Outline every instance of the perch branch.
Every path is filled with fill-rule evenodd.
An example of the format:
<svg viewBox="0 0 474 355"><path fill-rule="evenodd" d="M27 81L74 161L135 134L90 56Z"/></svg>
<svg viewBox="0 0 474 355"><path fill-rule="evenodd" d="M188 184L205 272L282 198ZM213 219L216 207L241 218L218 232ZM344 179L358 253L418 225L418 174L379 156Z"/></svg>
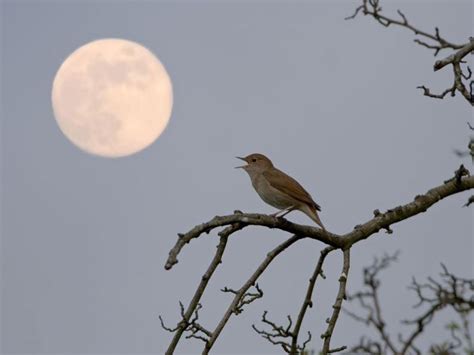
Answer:
<svg viewBox="0 0 474 355"><path fill-rule="evenodd" d="M348 247L358 242L367 238L383 229L387 228L393 224L409 218L420 213L425 212L429 208L441 200L457 193L474 188L474 176L468 176L463 165L455 173L455 177L458 176L460 171L463 171L463 175L459 179L453 178L446 181L441 185L431 189L424 194L416 196L412 202L390 209L384 213L380 213L369 221L361 225L356 226L355 230L340 237L343 241L342 243L344 247Z"/></svg>
<svg viewBox="0 0 474 355"><path fill-rule="evenodd" d="M341 245L338 236L316 227L293 223L283 218L260 214L244 214L239 211L235 211L234 214L225 216L216 216L208 222L198 225L185 234L178 234L178 240L173 248L169 251L169 256L165 265L165 269L169 270L178 262L177 257L184 246L192 240L198 237L204 233L208 233L214 229L231 224L239 223L242 229L249 225L257 225L282 230L294 234L303 235L310 238L318 240L324 243L336 247Z"/></svg>
<svg viewBox="0 0 474 355"><path fill-rule="evenodd" d="M174 247L170 250L168 259L165 265L165 269L169 270L178 262L177 257L184 246L193 239L197 238L204 233L209 233L212 229L225 226L232 224L239 224L239 230L249 225L256 225L271 228L278 229L317 240L337 248L342 248L350 246L359 241L367 238L383 229L387 229L391 225L411 217L425 211L440 200L457 193L474 188L474 176L465 176L457 183L448 180L442 185L436 187L430 190L424 195L417 195L414 201L402 206L395 207L384 213L380 213L372 219L362 225L356 226L354 230L343 235L339 235L324 231L319 228L311 226L293 223L285 219L262 214L245 214L238 211L233 215L221 216L216 216L208 222L198 225L185 234L180 234Z"/></svg>
<svg viewBox="0 0 474 355"><path fill-rule="evenodd" d="M207 354L214 344L232 314L237 310L242 298L250 287L254 285L259 277L276 256L297 241L304 238L311 238L325 243L334 248L347 249L359 242L366 239L382 230L391 231L390 226L395 223L402 221L425 211L430 207L445 198L460 192L474 188L474 179L463 166L455 172L454 177L446 181L441 185L431 189L425 194L416 196L413 201L405 205L396 207L383 213L377 212L373 218L364 224L356 226L353 231L343 235L339 235L327 232L315 227L296 224L283 219L260 214L244 214L238 211L233 215L213 218L210 222L204 223L193 228L190 232L180 235L176 244L170 252L166 265L167 270L177 263L177 257L183 246L203 234L219 227L227 227L220 233L221 237L232 233L249 225L256 225L283 230L289 232L295 232L295 235L284 242L271 251L246 283L237 291L232 302L206 344L203 354ZM206 287L210 277L221 260L225 245L221 238L221 249L219 248L205 275L202 279L185 314L185 319L180 322L167 354L172 354L186 326Z"/></svg>

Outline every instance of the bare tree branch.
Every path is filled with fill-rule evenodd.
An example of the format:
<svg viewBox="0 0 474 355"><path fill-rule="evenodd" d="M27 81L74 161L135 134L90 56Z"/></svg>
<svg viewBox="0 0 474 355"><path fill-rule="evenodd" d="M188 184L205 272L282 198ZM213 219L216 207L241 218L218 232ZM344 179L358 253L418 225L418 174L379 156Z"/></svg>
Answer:
<svg viewBox="0 0 474 355"><path fill-rule="evenodd" d="M291 354L297 354L298 348L298 338L302 323L306 313L307 309L313 306L312 297L313 292L315 284L317 280L318 276L325 278L322 268L327 255L334 250L334 247L327 247L322 250L314 271L310 279L305 298L302 305L294 328L292 332ZM302 350L306 347L303 343Z"/></svg>
<svg viewBox="0 0 474 355"><path fill-rule="evenodd" d="M255 285L256 292L252 293L253 292L245 292L236 306L234 312L237 315L243 312L243 308L244 306L249 304L260 298L262 298L264 294L257 282ZM227 293L231 293L237 296L239 292L235 290L225 287L220 291Z"/></svg>
<svg viewBox="0 0 474 355"><path fill-rule="evenodd" d="M179 302L181 312L182 322L174 328L170 328L165 325L161 315L159 317L161 325L163 329L169 332L175 332L179 330L182 326L182 324L185 324L183 332L190 332L186 337L187 339L191 338L195 338L202 341L207 342L209 336L210 338L211 333L198 322L199 316L199 310L203 307L199 302L193 310L193 315L192 319L185 320L186 316L182 302Z"/></svg>
<svg viewBox="0 0 474 355"><path fill-rule="evenodd" d="M306 237L318 240L326 244L337 247L340 243L338 236L324 231L319 228L311 226L297 224L280 217L275 217L262 214L244 214L240 211L235 211L233 215L221 216L217 216L205 223L196 226L188 232L184 234L178 234L178 240L173 248L169 251L169 256L165 265L165 269L169 270L178 262L177 257L184 246L192 240L198 237L204 233L210 233L213 229L237 223L243 228L249 225L258 225L282 230L294 234L304 235Z"/></svg>
<svg viewBox="0 0 474 355"><path fill-rule="evenodd" d="M464 176L458 180L454 178L448 180L442 185L433 188L424 194L415 196L415 200L407 204L390 209L386 213L381 213L371 220L361 225L357 226L355 230L351 232L341 236L343 246L347 247L367 238L388 226L406 219L420 213L424 212L430 207L438 202L442 199L461 191L472 189L474 186L474 176ZM462 167L455 172L456 177L459 171L466 168Z"/></svg>
<svg viewBox="0 0 474 355"><path fill-rule="evenodd" d="M312 296L315 284L317 280L318 276L325 278L322 268L327 255L335 249L334 247L326 247L321 251L313 273L309 281L309 283L303 303L298 314L297 320L292 330L290 330L291 326L293 323L290 316L288 314L289 325L286 329L273 323L268 322L266 316L268 313L266 310L261 321L272 326L272 331L268 332L264 330L260 330L253 325L255 331L273 344L281 346L285 352L294 355L300 354L304 351L307 344L312 338L311 332L308 331L308 336L301 346L298 342L301 326L307 310L313 305ZM275 338L284 338L285 340L282 339L275 342ZM285 338L289 338L288 342Z"/></svg>
<svg viewBox="0 0 474 355"><path fill-rule="evenodd" d="M470 38L469 43L466 44L461 47L454 53L448 56L443 59L436 61L433 67L434 71L437 71L441 69L450 64L454 64L455 63L460 64L464 57L473 51L474 51L474 38ZM465 78L469 80L470 76Z"/></svg>
<svg viewBox="0 0 474 355"><path fill-rule="evenodd" d="M440 282L428 277L428 283L422 284L417 283L414 278L412 284L409 288L415 291L420 301L414 307L418 307L424 304L429 304L430 308L424 313L415 319L402 321L405 324L412 324L417 326L407 339L403 341L403 347L400 353L405 354L413 344L417 337L423 333L425 326L431 322L436 312L449 305L459 314L474 311L474 280L464 279L460 278L449 272L445 265L441 264L443 271L440 275L442 280ZM471 295L465 295L470 292Z"/></svg>
<svg viewBox="0 0 474 355"><path fill-rule="evenodd" d="M214 218L210 221L194 227L191 231L180 236L176 244L170 253L166 266L170 268L177 263L177 257L183 246L201 235L219 227L226 227L220 234L221 238L245 227L249 225L256 225L288 231L294 231L299 233L285 241L270 252L254 273L236 293L232 302L206 343L203 354L208 354L229 319L233 313L238 314L242 299L250 287L254 285L259 277L276 256L300 239L309 238L317 240L327 244L331 247L341 249L348 249L354 244L371 236L383 229L391 231L390 226L425 211L434 204L447 197L466 190L474 188L474 177L468 175L468 171L462 166L455 173L454 177L424 194L416 196L414 200L408 204L391 209L383 213L377 210L372 219L361 225L356 226L353 231L342 235L333 234L315 227L295 224L284 219L260 214L244 214L238 211L233 215ZM185 319L179 323L174 337L168 349L167 354L172 354L186 326L206 287L210 277L221 260L225 245L219 249L210 265L185 313ZM333 312L334 325L329 324L333 330L337 316Z"/></svg>
<svg viewBox="0 0 474 355"><path fill-rule="evenodd" d="M204 233L209 233L212 229L233 224L239 224L239 230L250 225L255 225L278 229L320 241L328 245L338 248L342 248L350 246L378 232L382 229L386 229L393 224L401 221L423 212L440 200L454 194L474 188L474 176L464 176L460 181L448 180L442 185L436 187L430 190L426 194L416 196L413 202L391 209L384 213L379 213L371 220L361 225L357 225L354 230L348 233L341 235L334 234L316 227L293 223L285 219L262 214L244 214L239 211L232 215L222 216L217 216L208 222L199 225L195 227L186 234L180 234L178 240L175 245L171 250L165 268L169 269L178 262L177 257L184 246L193 239L197 238Z"/></svg>
<svg viewBox="0 0 474 355"><path fill-rule="evenodd" d="M268 340L272 344L281 346L286 353L297 354L296 352L292 353L291 345L286 340L286 338L291 338L292 336L290 329L292 326L292 321L291 316L287 315L288 323L287 327L278 326L277 324L267 319L266 316L268 312L264 311L262 318L262 322L270 326L271 330L270 332L263 330L259 330L255 325L251 325L253 329L264 338ZM304 350L304 348L298 348L297 351L299 352ZM311 338L311 333L308 334L309 341Z"/></svg>
<svg viewBox="0 0 474 355"><path fill-rule="evenodd" d="M382 213L378 210L374 210L374 217L365 223L358 225L351 231L340 235L311 226L293 223L283 218L259 214L245 214L237 210L231 215L214 217L209 221L196 226L184 234L180 234L175 246L170 250L164 269L170 270L178 261L178 256L184 246L193 240L216 229L224 228L219 234L220 240L216 253L185 311L181 303L181 320L175 328L168 328L160 316L160 321L164 329L175 334L165 354L172 355L184 332L188 332L185 338L197 338L205 343L203 354L209 353L231 316L240 314L245 306L262 297L263 293L256 282L276 256L301 239L307 238L319 241L328 246L322 252L309 283L304 301L292 330L293 320L288 316L289 323L286 328L277 325L266 318L266 311L261 320L271 327L271 331L259 330L254 326L255 330L272 343L281 346L283 350L292 354L303 352L311 337L311 332L302 345L298 344L301 327L307 310L312 304L312 296L317 276L322 275L322 267L327 254L336 249L343 250L343 269L339 282L339 290L335 300L331 317L327 319L328 327L322 335L323 343L323 354L338 352L344 350L346 346L331 349L330 344L344 297L350 263L350 248L355 244L383 230L390 234L392 225L423 212L446 197L474 188L474 177L461 165L453 178L421 195L417 195L413 201ZM221 291L233 294L234 298L214 330L210 331L197 322L201 306L199 302L212 275L221 261L228 238L232 233L251 225L266 227L272 229L278 229L295 235L269 252L258 268L238 290L225 287ZM474 41L471 37L469 42L464 44L455 44L442 37L438 28L432 33L421 30L410 23L406 15L398 9L398 18L391 18L381 14L380 0L362 0L362 3L349 18L354 18L360 13L370 16L386 28L392 25L406 28L418 36L413 40L419 45L434 50L435 57L441 50L449 49L453 51L450 55L435 62L434 67L435 72L451 64L453 71L453 85L439 94L432 93L427 86L418 86L426 96L442 99L449 94L454 97L457 91L470 103L474 106L474 84L470 67L466 66L467 74L461 67L466 56L474 51ZM369 312L369 317L365 318L349 312L352 317L376 328L381 338L381 343L362 338L358 349L373 354L381 354L388 349L396 354L396 345L389 336L382 318L380 301L376 292L378 287L375 276L384 267L383 263L374 267L373 274L369 271L367 285L371 287L371 291L356 294L362 307ZM419 296L420 304L431 303L430 308L417 318L406 323L416 325L415 329L406 340L399 336L399 340L403 346L401 354L409 352L421 354L414 344L416 338L421 334L436 312L448 304L459 312L462 302L458 299L437 303L423 294L424 289L436 290L439 284L431 280L429 284L419 285L414 280L415 290ZM470 144L469 149L474 162L474 144ZM452 330L452 338L457 339L459 334ZM464 206L468 206L474 201L472 196ZM253 285L256 291L248 291Z"/></svg>
<svg viewBox="0 0 474 355"><path fill-rule="evenodd" d="M427 326L438 312L448 306L452 308L463 319L464 338L468 348L473 350L469 330L469 323L465 321L467 314L474 310L474 280L461 278L449 272L445 266L441 264L442 270L440 282L429 277L428 282L420 284L414 278L409 288L417 294L418 302L413 306L417 308L428 305L427 309L420 315L413 319L402 321L406 325L414 325L415 327L405 339L400 333L398 337L398 345L391 339L386 329L381 310L378 293L380 282L379 273L397 259L397 253L392 256L386 255L380 259L376 259L371 266L364 268L364 285L368 290L358 292L348 297L349 301L358 300L362 306L367 312L367 316L360 316L352 312L345 310L347 314L357 321L375 327L380 337L380 341L374 341L361 338L359 345L352 347L351 351L363 350L371 354L383 354L387 348L394 354L403 355L411 353L423 354L414 344L417 338L422 334ZM462 342L456 331L459 327L454 322L450 327L451 336L455 341L432 346L430 354L454 354L461 347Z"/></svg>
<svg viewBox="0 0 474 355"><path fill-rule="evenodd" d="M445 90L440 94L436 94L432 93L430 89L423 85L419 86L417 86L418 89L422 89L425 96L428 96L433 98L442 99L449 93L453 97L455 96L456 88L456 87L453 83L453 86Z"/></svg>
<svg viewBox="0 0 474 355"><path fill-rule="evenodd" d="M208 354L229 319L233 313L236 313L237 308L242 298L250 287L255 284L259 277L273 260L278 255L299 240L305 238L302 236L294 235L268 253L266 257L252 275L236 293L232 302L227 309L224 315L212 333L210 338L203 351L203 354Z"/></svg>
<svg viewBox="0 0 474 355"><path fill-rule="evenodd" d="M234 224L227 227L219 233L220 239L219 245L217 247L216 253L204 275L202 276L201 280L187 309L186 312L182 312L182 318L174 330L175 334L166 352L167 355L172 355L183 333L188 327L191 316L195 311L199 304L199 302L210 279L218 266L222 261L222 257L226 248L228 237L243 227L239 224Z"/></svg>
<svg viewBox="0 0 474 355"><path fill-rule="evenodd" d="M434 42L434 44L429 44L419 39L415 39L414 41L419 44L435 51L434 55L436 56L441 49L459 49L463 47L463 45L452 43L441 36L438 28L436 26L434 34L421 30L409 23L406 16L399 10L397 11L401 19L399 20L385 16L381 13L380 0L362 0L362 4L358 7L356 9L353 15L346 17L346 20L353 19L360 13L371 16L379 23L385 27L389 27L391 25L400 26L406 28L418 36L421 36Z"/></svg>
<svg viewBox="0 0 474 355"><path fill-rule="evenodd" d="M449 92L452 97L458 92L474 107L474 98L473 93L474 81L469 82L469 91L463 81L463 79L468 80L471 76L469 66L467 76L462 72L461 65L463 58L474 51L474 39L471 37L467 43L461 44L455 44L442 37L438 28L436 26L434 34L423 31L409 23L406 16L398 9L399 20L385 16L381 13L382 9L379 0L362 0L362 4L356 9L353 15L345 19L353 19L360 13L371 16L379 23L385 27L392 25L400 26L408 29L416 35L429 40L434 43L428 43L418 37L414 40L417 44L433 50L436 57L440 51L444 49L448 49L455 50L455 52L441 60L436 61L433 67L435 71L439 70L448 65L452 65L454 78L453 85L439 94L432 93L430 89L424 85L416 87L423 90L423 94L432 98L443 99Z"/></svg>
<svg viewBox="0 0 474 355"><path fill-rule="evenodd" d="M373 325L378 332L382 340L389 349L395 354L397 351L388 334L385 329L386 325L382 315L382 309L379 298L378 291L380 284L380 280L377 275L383 270L389 267L393 262L397 261L399 253L398 251L392 255L385 254L382 258L375 258L373 264L363 269L364 280L364 284L369 290L365 292L358 292L353 295L348 295L348 300L351 301L357 299L363 308L367 309L369 313L367 317L361 317L345 309L344 312L354 319L367 325Z"/></svg>
<svg viewBox="0 0 474 355"><path fill-rule="evenodd" d="M339 290L335 302L333 306L333 312L331 318L327 320L328 326L325 332L321 336L322 339L324 339L323 350L322 349L323 354L338 352L346 349L348 347L344 346L335 349L331 349L330 346L331 338L339 315L342 305L343 300L346 296L346 285L349 272L350 264L350 248L348 248L343 250L343 263L342 272L339 278Z"/></svg>

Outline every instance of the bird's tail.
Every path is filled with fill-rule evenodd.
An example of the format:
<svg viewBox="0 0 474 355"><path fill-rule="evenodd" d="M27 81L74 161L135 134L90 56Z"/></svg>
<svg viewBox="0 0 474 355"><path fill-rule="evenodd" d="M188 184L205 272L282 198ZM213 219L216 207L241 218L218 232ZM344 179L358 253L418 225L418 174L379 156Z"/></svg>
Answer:
<svg viewBox="0 0 474 355"><path fill-rule="evenodd" d="M326 230L320 219L317 211L316 206L303 205L302 212L303 212L321 227L325 232Z"/></svg>

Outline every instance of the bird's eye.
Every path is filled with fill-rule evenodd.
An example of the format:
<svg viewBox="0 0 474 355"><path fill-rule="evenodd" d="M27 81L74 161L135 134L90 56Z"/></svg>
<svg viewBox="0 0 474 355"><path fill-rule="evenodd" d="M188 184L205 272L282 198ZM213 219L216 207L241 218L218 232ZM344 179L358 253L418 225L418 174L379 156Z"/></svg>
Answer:
<svg viewBox="0 0 474 355"><path fill-rule="evenodd" d="M258 159L254 158L253 157L252 162L256 162L257 160Z"/></svg>

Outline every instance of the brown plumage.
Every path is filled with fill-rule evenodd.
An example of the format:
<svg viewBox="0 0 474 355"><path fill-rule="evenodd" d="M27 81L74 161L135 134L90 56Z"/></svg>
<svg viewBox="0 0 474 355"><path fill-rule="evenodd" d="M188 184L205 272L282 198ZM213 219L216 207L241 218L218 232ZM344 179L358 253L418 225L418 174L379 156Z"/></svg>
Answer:
<svg viewBox="0 0 474 355"><path fill-rule="evenodd" d="M313 200L311 196L296 180L273 166L272 161L262 154L255 153L243 158L236 157L245 161L248 165L237 167L244 169L249 175L253 186L261 198L267 203L274 207L282 209L274 215L284 212L281 217L294 210L299 210L307 215L320 226L325 229L319 217L318 213L321 209L319 205Z"/></svg>

